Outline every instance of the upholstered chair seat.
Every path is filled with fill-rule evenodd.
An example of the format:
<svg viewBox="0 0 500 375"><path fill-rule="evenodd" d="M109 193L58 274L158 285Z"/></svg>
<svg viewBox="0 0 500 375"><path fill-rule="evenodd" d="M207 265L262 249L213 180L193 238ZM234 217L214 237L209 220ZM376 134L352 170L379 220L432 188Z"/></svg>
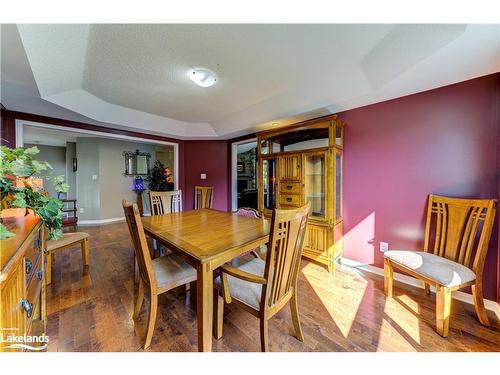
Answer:
<svg viewBox="0 0 500 375"><path fill-rule="evenodd" d="M170 255L156 258L152 260L153 269L156 276L157 287L160 292L170 290L179 286L184 285L196 280L197 277L196 270L191 266L178 254L172 254Z"/></svg>
<svg viewBox="0 0 500 375"><path fill-rule="evenodd" d="M476 275L472 270L465 266L447 259L430 253L419 251L410 251L392 250L384 253L384 257L390 259L392 262L408 268L419 273L421 275L435 281L441 285L448 287L452 287L472 281L476 279Z"/></svg>
<svg viewBox="0 0 500 375"><path fill-rule="evenodd" d="M231 297L257 310L260 310L260 301L262 294L262 284L259 284L247 281L228 275L227 277L227 281ZM260 258L255 258L235 268L259 276L264 277L265 261ZM216 287L222 291L221 286L220 278L216 278L215 283Z"/></svg>

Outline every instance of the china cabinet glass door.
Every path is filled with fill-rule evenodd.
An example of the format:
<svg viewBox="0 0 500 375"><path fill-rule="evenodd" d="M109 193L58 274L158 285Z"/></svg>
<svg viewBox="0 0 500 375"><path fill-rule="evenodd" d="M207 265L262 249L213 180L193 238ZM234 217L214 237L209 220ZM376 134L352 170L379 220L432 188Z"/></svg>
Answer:
<svg viewBox="0 0 500 375"><path fill-rule="evenodd" d="M304 183L305 193L305 202L311 201L311 209L310 216L313 218L324 219L326 214L326 204L325 200L326 186L326 153L323 152L307 154L304 157L304 175L305 179Z"/></svg>

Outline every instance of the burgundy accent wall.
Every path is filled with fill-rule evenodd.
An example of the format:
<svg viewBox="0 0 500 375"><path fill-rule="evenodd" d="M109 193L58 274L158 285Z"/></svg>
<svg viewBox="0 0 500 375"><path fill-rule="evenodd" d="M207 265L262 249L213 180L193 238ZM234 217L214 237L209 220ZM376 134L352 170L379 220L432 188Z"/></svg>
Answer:
<svg viewBox="0 0 500 375"><path fill-rule="evenodd" d="M227 197L229 195L228 184L230 177L228 163L227 141L184 141L184 174L185 178L184 182L185 188L184 193L184 209L189 210L194 208L194 187L198 185L201 186L214 186L214 208L225 211L230 210ZM206 173L207 179L202 181L199 174Z"/></svg>
<svg viewBox="0 0 500 375"><path fill-rule="evenodd" d="M497 168L498 190L498 202L500 206L500 73L497 76L497 86L496 107L496 111L497 135ZM500 302L500 208L497 204L497 217L498 229L497 233L498 249L498 255L497 278L497 302Z"/></svg>
<svg viewBox="0 0 500 375"><path fill-rule="evenodd" d="M345 137L344 172L344 257L383 267L383 256L379 249L380 241L389 242L390 249L421 249L423 245L426 202L429 193L460 197L499 198L498 172L500 160L497 155L499 127L496 101L500 74L494 74L433 90L340 113L341 118L346 122ZM500 296L497 286L500 268L499 249L497 242L497 230L494 230L485 266L484 277L486 298L494 300Z"/></svg>

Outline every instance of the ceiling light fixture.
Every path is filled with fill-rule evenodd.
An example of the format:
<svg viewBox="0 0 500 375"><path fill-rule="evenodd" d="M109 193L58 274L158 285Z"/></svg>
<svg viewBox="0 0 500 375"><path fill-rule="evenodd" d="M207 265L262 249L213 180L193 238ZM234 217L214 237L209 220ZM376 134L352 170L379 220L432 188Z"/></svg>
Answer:
<svg viewBox="0 0 500 375"><path fill-rule="evenodd" d="M217 80L215 74L209 70L204 68L197 68L189 70L188 75L191 80L192 81L197 85L201 87L209 87L215 84Z"/></svg>

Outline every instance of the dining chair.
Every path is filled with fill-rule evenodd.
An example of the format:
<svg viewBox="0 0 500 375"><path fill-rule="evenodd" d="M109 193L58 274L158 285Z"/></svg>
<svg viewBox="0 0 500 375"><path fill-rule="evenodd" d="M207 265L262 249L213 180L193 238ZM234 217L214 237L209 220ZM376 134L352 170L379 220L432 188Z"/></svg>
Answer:
<svg viewBox="0 0 500 375"><path fill-rule="evenodd" d="M219 340L222 336L223 315L224 303L234 303L250 313L260 319L260 328L261 350L268 351L268 321L289 302L296 336L298 340L303 341L303 335L299 320L297 292L297 283L304 238L310 206L310 201L307 204L296 209L285 210L277 209L273 211L266 259L256 258L238 267L234 267L227 264L220 267L220 282L218 278L216 284L221 289L221 293L217 292L214 302L214 337Z"/></svg>
<svg viewBox="0 0 500 375"><path fill-rule="evenodd" d="M152 216L178 212L182 211L182 190L177 190L175 191L150 191L149 194L150 208ZM157 241L153 238L153 249L155 257L159 255L161 251L158 247Z"/></svg>
<svg viewBox="0 0 500 375"><path fill-rule="evenodd" d="M430 285L436 287L436 330L443 338L448 336L452 292L471 285L475 310L481 324L488 326L489 322L484 306L483 295L483 270L494 220L496 208L496 199L470 199L452 198L435 195L429 195L426 221L425 236L423 251L409 251L393 250L384 252L384 290L387 297L392 297L393 281L393 269L397 268L423 281L426 294L430 294Z"/></svg>
<svg viewBox="0 0 500 375"><path fill-rule="evenodd" d="M169 213L180 212L182 211L182 190L176 190L174 191L150 191L149 196L151 211L151 215L160 215Z"/></svg>
<svg viewBox="0 0 500 375"><path fill-rule="evenodd" d="M88 271L89 263L89 254L90 250L89 243L89 234L85 232L73 232L69 233L64 233L62 237L56 240L47 240L47 252L46 277L46 285L51 284L52 276L52 265L54 258L55 252L63 250L76 245L80 245L81 249L83 269L84 273Z"/></svg>
<svg viewBox="0 0 500 375"><path fill-rule="evenodd" d="M150 254L138 208L136 204L131 204L123 199L122 204L132 241L135 257L137 260L139 271L139 285L135 293L135 297L133 319L137 318L141 309L143 302L145 289L149 290L150 298L150 303L147 328L144 344L144 350L150 346L156 320L158 304L158 295L166 292L175 288L195 281L197 277L196 270L187 263L180 255L174 254L153 259Z"/></svg>
<svg viewBox="0 0 500 375"><path fill-rule="evenodd" d="M195 186L195 209L208 208L212 208L213 202L214 187L200 186Z"/></svg>
<svg viewBox="0 0 500 375"><path fill-rule="evenodd" d="M240 216L255 218L260 219L262 218L262 214L257 210L253 208L249 207L240 207L234 212Z"/></svg>
<svg viewBox="0 0 500 375"><path fill-rule="evenodd" d="M240 216L248 217L262 220L263 218L262 214L257 210L253 208L247 207L241 207L234 211L234 213ZM261 253L265 253L265 247L263 244L262 248L256 248L244 254L246 254L251 253L254 257L258 258L262 257Z"/></svg>

